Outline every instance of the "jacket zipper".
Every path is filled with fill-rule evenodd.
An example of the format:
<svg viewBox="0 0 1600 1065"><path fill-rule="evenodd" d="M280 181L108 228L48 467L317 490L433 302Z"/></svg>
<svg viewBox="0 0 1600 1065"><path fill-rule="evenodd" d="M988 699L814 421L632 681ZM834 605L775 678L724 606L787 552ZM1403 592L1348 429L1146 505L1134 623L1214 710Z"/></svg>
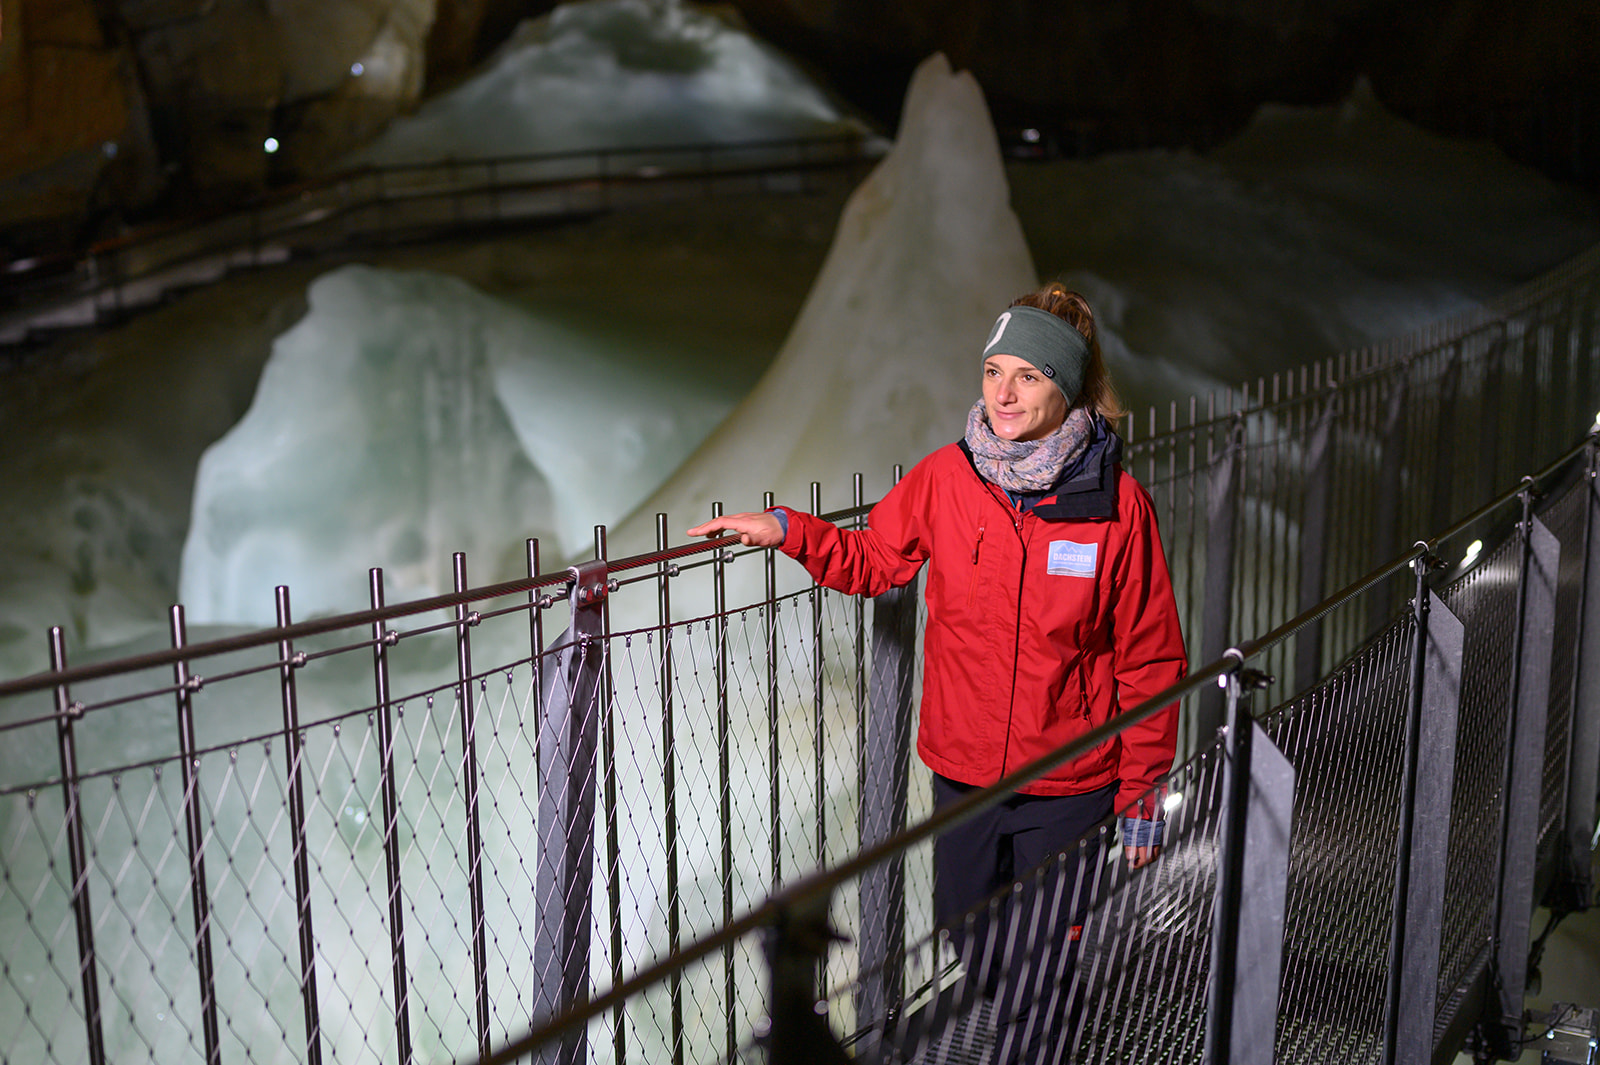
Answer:
<svg viewBox="0 0 1600 1065"><path fill-rule="evenodd" d="M1019 513L1014 522L1019 538L1021 553L1021 563L1018 574L1017 591L1017 614L1014 626L1013 665L1001 769L1002 777L1010 770L1010 744L1012 737L1016 706L1018 673L1020 662L1020 648L1023 590L1026 580L1028 546L1026 538L1022 536L1022 519Z"/></svg>
<svg viewBox="0 0 1600 1065"><path fill-rule="evenodd" d="M968 608L973 607L976 603L979 581L979 572L978 567L981 547L986 527L986 522L980 522L977 531L972 551L972 560L973 568L969 585Z"/></svg>

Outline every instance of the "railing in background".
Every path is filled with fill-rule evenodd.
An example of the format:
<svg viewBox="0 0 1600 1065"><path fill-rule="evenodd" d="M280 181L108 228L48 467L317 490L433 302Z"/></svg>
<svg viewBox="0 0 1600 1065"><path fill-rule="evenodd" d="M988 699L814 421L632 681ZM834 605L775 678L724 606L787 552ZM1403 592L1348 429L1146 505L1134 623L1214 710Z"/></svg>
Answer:
<svg viewBox="0 0 1600 1065"><path fill-rule="evenodd" d="M213 282L233 271L376 245L390 245L507 223L585 217L617 208L692 197L807 191L837 172L853 179L876 158L873 140L862 133L781 140L574 151L492 159L368 167L305 183L238 210L102 243L80 258L12 263L0 283L0 345L26 342L30 330L91 326L123 320L130 312L159 304L172 291Z"/></svg>
<svg viewBox="0 0 1600 1065"><path fill-rule="evenodd" d="M1124 462L1155 499L1193 659L1212 662L1240 637L1307 608L1408 546L1407 530L1437 528L1486 501L1495 486L1558 452L1572 433L1595 422L1600 403L1600 250L1599 246L1504 299L1419 332L1251 383L1239 389L1132 419ZM1350 611L1307 628L1274 649L1262 669L1278 679L1266 697L1275 703L1307 687L1385 622L1411 592L1398 578L1368 592L1366 612ZM1183 748L1191 752L1208 743L1222 723L1221 692L1204 693L1188 719Z"/></svg>
<svg viewBox="0 0 1600 1065"><path fill-rule="evenodd" d="M281 589L278 628L190 643L177 608L170 651L72 666L55 631L51 673L0 684L3 733L0 1039L19 1060L439 1060L504 1045L551 1013L567 1059L700 1061L736 1055L768 1011L761 951L747 933L776 919L797 938L772 945L782 973L816 971L823 918L853 939L826 959L833 1028L884 1045L947 969L932 948L927 777L909 771L915 593L869 604L808 586L796 566L738 564L726 545L669 548L663 517L656 552L610 563L601 531L592 565L541 575L533 544L526 578L470 591L458 557L453 594L387 608L376 572L368 611L295 624ZM1115 988L1149 978L1168 990L1161 1023L1147 1031L1102 995L1085 1032L1091 1046L1150 1037L1152 1055L1200 1045L1222 761L1215 736L1227 705L1195 708L1238 644L1268 673L1310 669L1269 689L1268 734L1295 759L1292 723L1402 704L1407 620L1373 638L1411 589L1395 565L1357 582L1407 545L1399 530L1436 529L1551 453L1595 405L1597 249L1492 309L1253 389L1130 444L1127 463L1156 496L1192 649L1207 666L1185 688L1190 756L1173 778L1182 794L1167 855L1147 875L1096 882L1101 933L1124 928L1103 915L1143 913L1160 936L1091 939L1081 952ZM1283 955L1286 988L1367 987L1409 962L1387 960L1395 865L1382 856L1400 831L1395 776L1346 746L1297 769L1302 823L1323 828L1296 841L1290 924ZM1440 949L1449 1017L1473 1017L1485 927L1509 943L1507 885L1494 890L1497 916L1484 926L1481 888L1501 866L1449 868L1452 884L1472 884L1447 911ZM1460 742L1480 767L1507 759L1506 721L1491 711L1510 680L1473 672L1517 631L1497 598L1482 618L1502 625L1464 669L1486 711L1463 710ZM1537 842L1542 865L1588 844L1567 769L1545 760ZM1339 881L1368 923L1332 964L1298 942L1334 925L1327 898L1295 888L1359 859L1363 875ZM1356 1058L1400 1035L1388 1007L1367 997L1347 1018L1287 1012L1290 1033L1359 1032L1338 1044ZM1503 786L1491 776L1455 784L1454 831L1483 849L1510 846L1477 819ZM1593 726L1554 697L1578 683L1577 656L1552 657L1548 743ZM801 900L784 887L825 866L863 876L860 890ZM1491 543L1515 521L1494 507L1461 525ZM1574 522L1588 532L1587 509L1549 516L1567 568ZM1237 637L1298 613L1297 621L1248 648ZM546 620L565 598L567 631L547 640ZM591 1014L579 1005L603 986L624 988ZM1362 726L1399 737L1397 710ZM1474 589L1516 584L1480 566ZM811 992L780 984L779 1000L802 1006ZM1330 717L1311 738L1349 738ZM1366 815L1391 817L1393 831L1372 833ZM1325 587L1358 586L1327 607Z"/></svg>

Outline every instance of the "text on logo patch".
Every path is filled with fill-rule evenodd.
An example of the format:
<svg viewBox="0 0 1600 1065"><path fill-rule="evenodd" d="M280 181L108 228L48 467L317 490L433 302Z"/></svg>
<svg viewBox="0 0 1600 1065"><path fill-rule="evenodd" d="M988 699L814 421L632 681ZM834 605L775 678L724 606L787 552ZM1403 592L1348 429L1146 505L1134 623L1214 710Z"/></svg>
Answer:
<svg viewBox="0 0 1600 1065"><path fill-rule="evenodd" d="M1048 574L1090 578L1094 577L1096 570L1098 544L1082 544L1066 540L1050 542L1047 566Z"/></svg>

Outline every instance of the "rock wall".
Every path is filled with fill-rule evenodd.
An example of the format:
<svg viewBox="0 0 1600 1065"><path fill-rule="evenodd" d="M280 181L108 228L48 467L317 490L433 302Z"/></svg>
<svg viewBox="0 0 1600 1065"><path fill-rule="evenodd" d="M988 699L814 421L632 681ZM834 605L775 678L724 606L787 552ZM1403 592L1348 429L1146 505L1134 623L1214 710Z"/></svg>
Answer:
<svg viewBox="0 0 1600 1065"><path fill-rule="evenodd" d="M935 51L974 75L1011 150L1068 154L1139 145L1203 145L1231 134L1262 102L1327 103L1341 98L1363 74L1385 105L1406 118L1447 133L1493 138L1515 157L1561 178L1599 185L1600 5L1588 0L1131 0L1113 4L1038 0L732 0L726 4L758 34L804 63L853 105L893 131L911 70ZM82 240L107 235L121 212L225 204L310 174L365 141L430 91L452 84L503 42L519 21L557 6L549 0L0 0L0 232L14 232L28 219L56 219Z"/></svg>

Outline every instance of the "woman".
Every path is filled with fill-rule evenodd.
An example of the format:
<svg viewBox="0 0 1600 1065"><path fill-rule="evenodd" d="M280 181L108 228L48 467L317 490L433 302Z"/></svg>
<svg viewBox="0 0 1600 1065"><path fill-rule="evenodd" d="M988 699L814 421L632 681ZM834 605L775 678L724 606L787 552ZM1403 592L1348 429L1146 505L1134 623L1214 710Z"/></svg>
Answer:
<svg viewBox="0 0 1600 1065"><path fill-rule="evenodd" d="M870 512L868 528L853 532L789 508L724 516L688 530L689 535L737 534L745 545L782 548L824 585L852 594L875 595L908 582L927 566L923 688L917 750L934 774L934 801L943 806L1057 748L1183 679L1187 661L1151 497L1119 464L1122 446L1112 427L1123 413L1107 373L1087 301L1056 283L1018 299L996 320L982 354L982 396L969 412L964 438L922 459ZM1145 866L1161 849L1160 808L1148 798L1174 758L1177 706L1172 706L1017 791L1008 801L958 825L935 840L935 916L942 927L957 927L968 910L1077 842L1115 811L1124 814L1123 843L1129 867ZM981 966L991 993L1021 953L1001 945L1003 964ZM1088 900L1072 891L1071 925L1080 925Z"/></svg>

